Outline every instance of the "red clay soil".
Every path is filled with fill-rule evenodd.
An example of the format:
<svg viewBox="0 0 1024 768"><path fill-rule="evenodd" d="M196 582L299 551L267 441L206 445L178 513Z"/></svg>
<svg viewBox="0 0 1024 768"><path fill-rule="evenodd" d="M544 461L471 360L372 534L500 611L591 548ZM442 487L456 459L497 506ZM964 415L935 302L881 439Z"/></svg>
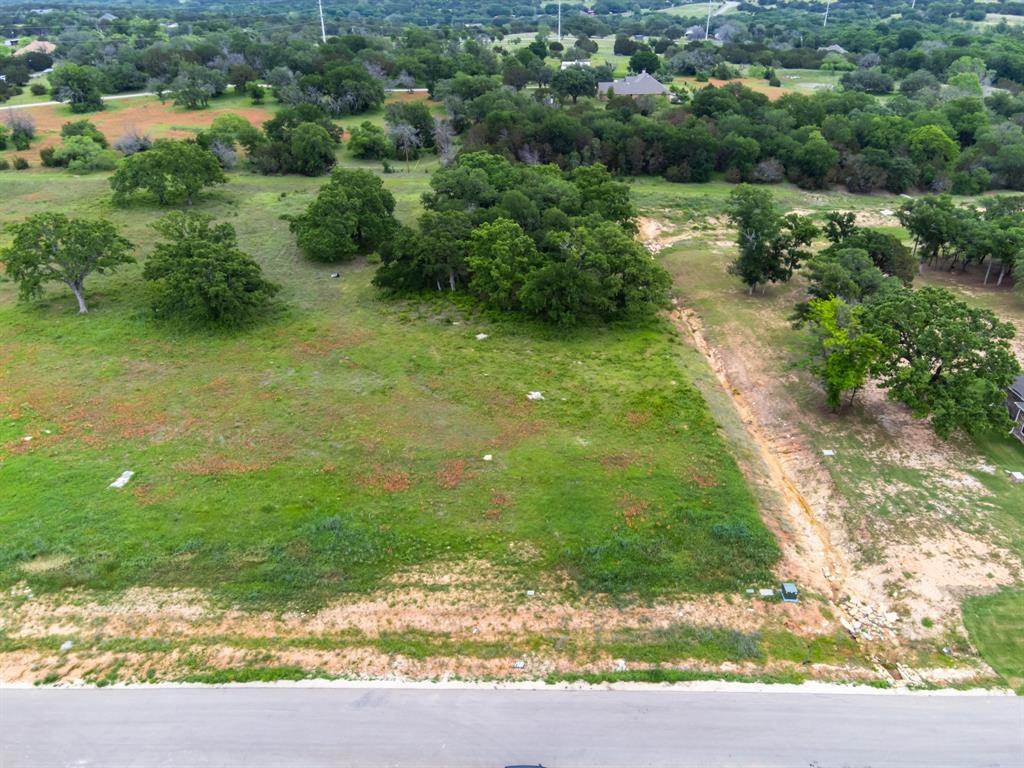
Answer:
<svg viewBox="0 0 1024 768"><path fill-rule="evenodd" d="M738 83L752 90L765 95L773 102L787 93L794 92L781 87L775 87L768 85L766 80L754 78L742 78L730 80L709 79L706 84L698 82L693 78L681 78L689 88L698 90L708 86L721 87L730 84Z"/></svg>
<svg viewBox="0 0 1024 768"><path fill-rule="evenodd" d="M34 165L38 164L38 151L59 142L59 132L64 123L81 119L89 119L112 143L130 128L149 135L153 138L184 138L194 136L196 132L188 128L202 129L208 127L219 115L230 114L240 115L258 126L270 118L272 114L265 109L240 107L184 111L174 107L171 103L163 104L144 96L111 110L81 115L70 115L64 106L36 107L25 111L34 119L38 138L30 149L15 155L25 157Z"/></svg>

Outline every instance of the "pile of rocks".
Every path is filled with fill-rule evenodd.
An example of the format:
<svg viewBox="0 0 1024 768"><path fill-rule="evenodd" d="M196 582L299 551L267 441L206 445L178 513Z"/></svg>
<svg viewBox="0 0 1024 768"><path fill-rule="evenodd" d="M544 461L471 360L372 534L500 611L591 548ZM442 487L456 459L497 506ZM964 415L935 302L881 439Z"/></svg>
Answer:
<svg viewBox="0 0 1024 768"><path fill-rule="evenodd" d="M898 614L892 611L886 611L883 606L872 606L854 599L849 599L840 604L850 618L841 617L840 622L852 637L868 640L880 639L884 638L895 639L897 635L896 630L899 620Z"/></svg>

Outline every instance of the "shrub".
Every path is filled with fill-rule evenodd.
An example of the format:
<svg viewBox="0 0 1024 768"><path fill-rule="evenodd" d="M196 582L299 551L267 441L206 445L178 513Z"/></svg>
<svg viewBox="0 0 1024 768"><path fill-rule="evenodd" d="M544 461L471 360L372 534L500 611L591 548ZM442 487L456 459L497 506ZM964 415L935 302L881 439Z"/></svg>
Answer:
<svg viewBox="0 0 1024 768"><path fill-rule="evenodd" d="M148 134L140 134L136 128L129 128L117 139L113 143L112 147L123 155L128 156L149 149L152 145L152 140Z"/></svg>
<svg viewBox="0 0 1024 768"><path fill-rule="evenodd" d="M34 83L30 86L30 90L33 95L40 96L47 94L48 90L44 84L38 83Z"/></svg>
<svg viewBox="0 0 1024 768"><path fill-rule="evenodd" d="M0 171L8 170L10 167L10 165L6 159L0 158Z"/></svg>
<svg viewBox="0 0 1024 768"><path fill-rule="evenodd" d="M101 145L86 135L71 135L64 139L61 145L54 147L49 156L52 166L63 166L77 172L85 172L107 170L114 170L119 155L113 150L106 149ZM42 159L45 153L40 152Z"/></svg>
<svg viewBox="0 0 1024 768"><path fill-rule="evenodd" d="M29 145L35 134L35 123L31 116L22 111L9 110L6 119L7 126L9 130L11 141L15 149L22 150L28 149Z"/></svg>
<svg viewBox="0 0 1024 768"><path fill-rule="evenodd" d="M779 183L785 179L785 170L782 164L773 158L769 158L758 163L751 172L751 180L756 183L770 184Z"/></svg>
<svg viewBox="0 0 1024 768"><path fill-rule="evenodd" d="M24 170L29 168L29 163L25 158L21 157L16 157L14 161L14 170Z"/></svg>

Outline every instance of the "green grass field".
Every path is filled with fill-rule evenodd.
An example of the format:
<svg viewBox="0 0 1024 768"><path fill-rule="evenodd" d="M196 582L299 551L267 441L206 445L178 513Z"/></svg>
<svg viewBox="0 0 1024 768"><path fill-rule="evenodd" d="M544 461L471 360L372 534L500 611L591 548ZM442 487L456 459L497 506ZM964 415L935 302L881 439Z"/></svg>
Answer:
<svg viewBox="0 0 1024 768"><path fill-rule="evenodd" d="M666 322L565 333L505 318L483 316L445 300L384 302L370 286L371 264L312 265L301 258L280 215L300 211L323 180L237 174L196 207L236 226L242 245L283 288L284 311L257 328L234 334L209 334L161 325L148 316L139 265L86 283L92 313L78 317L69 293L54 286L39 303L17 303L11 283L0 284L0 468L6 501L0 514L0 584L26 580L38 593L72 586L117 591L136 585L200 587L237 602L266 605L322 602L337 594L374 588L391 572L429 562L483 559L509 567L527 583L568 575L575 590L653 593L725 591L767 580L778 553L754 500L690 375L704 362L678 340ZM106 178L39 170L4 178L0 224L46 210L112 219L138 247L140 262L152 244L149 224L163 212L144 202L123 210L111 206ZM429 177L423 170L384 176L405 222L415 218ZM127 468L137 473L126 490L109 490L107 485ZM544 401L527 401L533 390L543 391Z"/></svg>
<svg viewBox="0 0 1024 768"><path fill-rule="evenodd" d="M87 281L90 315L78 317L70 292L52 286L40 302L17 303L15 286L0 279L0 483L0 589L24 582L40 595L75 586L114 596L134 586L193 587L225 604L275 609L322 606L340 595L378 590L394 575L432 564L494 563L515 590L548 584L567 598L608 591L624 602L659 595L734 591L771 583L779 552L758 511L765 489L750 490L736 462L752 464L744 428L702 356L679 338L667 320L565 332L503 316L482 314L464 302L436 296L386 301L370 285L374 264L316 265L303 260L281 216L301 211L324 180L232 173L228 184L204 197L195 207L236 226L241 244L282 287L283 309L256 327L235 333L208 333L157 323L147 310L140 265L152 246L151 223L164 212L144 201L124 209L112 206L106 177L35 168L2 176L0 226L44 210L112 219L138 247L139 265ZM699 311L711 341L725 347L737 339L767 351L757 373L785 386L805 418L793 424L814 446L838 451L828 473L851 507L842 514L849 530L922 532L959 498L930 471L888 457L899 439L853 413L841 421L824 413L819 392L792 368L801 337L785 320L800 285L771 288L765 296L747 298L724 269L734 250L720 219L731 184L680 185L646 178L630 180L633 198L644 214L693 230L692 236L659 254L684 304ZM772 629L747 635L680 624L669 630L629 630L580 646L577 656L588 663L608 653L654 664L686 658L724 661L839 661L857 655L841 635L807 640ZM1019 687L1020 633L1006 634L1022 620L1019 590L968 603L967 623L975 644L998 672ZM583 642L572 634L476 645L457 634L418 637L403 631L400 636L348 637L344 643L412 656L513 654ZM983 503L949 519L966 530L995 530L1016 559L1024 553L1024 496L1019 486L964 466L986 492ZM812 192L781 184L770 189L785 209L878 211L899 206L899 198ZM382 177L405 224L416 220L435 161L425 159ZM955 446L1002 469L1024 459L1020 445L997 437ZM964 290L964 296L1015 319L1024 317L1020 299L1006 292ZM106 487L127 468L137 473L124 491ZM19 641L0 635L0 650L17 650ZM353 163L342 149L342 162L379 171L378 163ZM226 674L201 664L195 674ZM899 488L879 504L878 491ZM871 539L861 552L870 563Z"/></svg>
<svg viewBox="0 0 1024 768"><path fill-rule="evenodd" d="M1024 589L1018 588L1004 591L990 596L969 599L964 606L964 618L972 639L986 660L1020 695L1024 695L1024 619Z"/></svg>

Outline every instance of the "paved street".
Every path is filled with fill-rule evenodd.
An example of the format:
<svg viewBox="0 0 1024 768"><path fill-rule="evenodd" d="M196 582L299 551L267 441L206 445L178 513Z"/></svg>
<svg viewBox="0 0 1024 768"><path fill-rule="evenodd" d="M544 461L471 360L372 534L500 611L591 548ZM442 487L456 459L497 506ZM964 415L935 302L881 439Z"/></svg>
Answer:
<svg viewBox="0 0 1024 768"><path fill-rule="evenodd" d="M286 687L75 689L7 689L0 691L0 767L65 766L108 768L162 766L333 766L422 766L451 768L540 762L549 768L577 766L874 766L1024 766L1024 699L1010 697L828 694L752 692L460 689Z"/></svg>

